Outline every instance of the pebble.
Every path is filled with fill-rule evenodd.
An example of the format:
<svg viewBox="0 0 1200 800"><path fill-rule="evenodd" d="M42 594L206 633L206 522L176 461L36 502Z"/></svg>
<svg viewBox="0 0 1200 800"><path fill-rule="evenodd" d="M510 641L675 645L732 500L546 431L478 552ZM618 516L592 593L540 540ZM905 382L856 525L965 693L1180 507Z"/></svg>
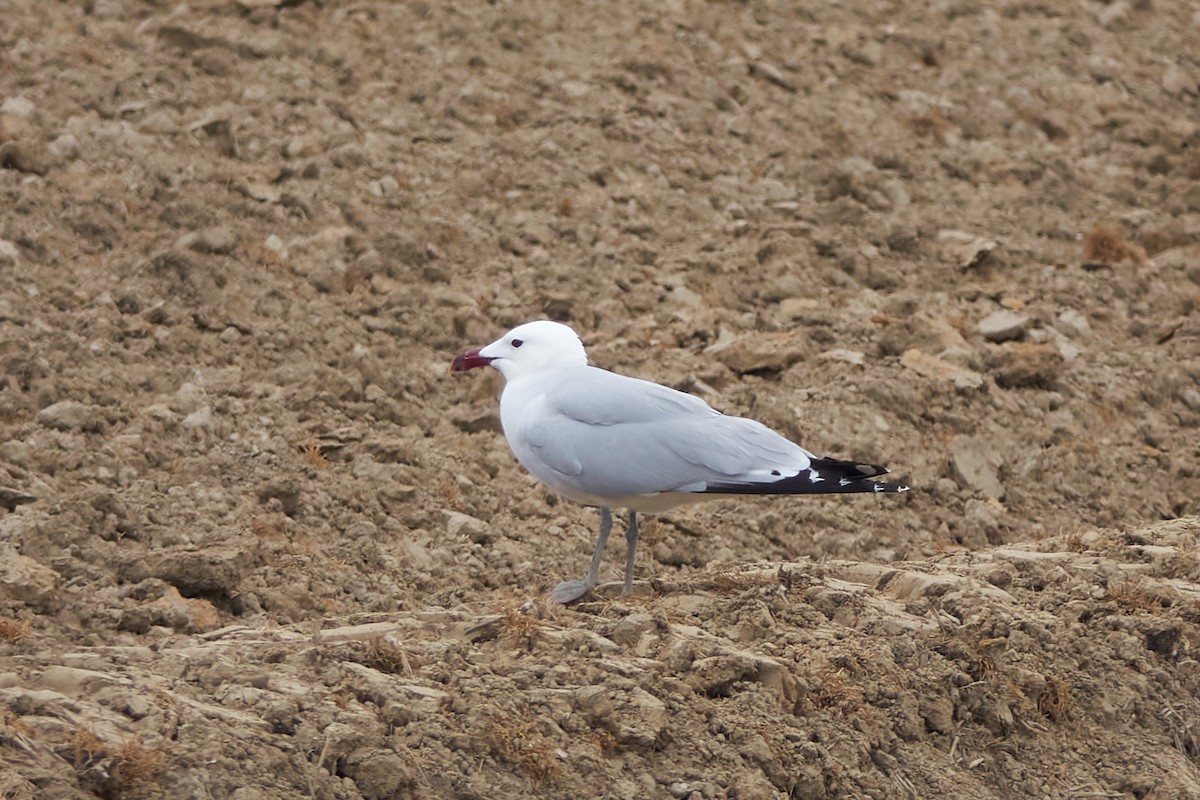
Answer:
<svg viewBox="0 0 1200 800"><path fill-rule="evenodd" d="M960 485L974 490L987 497L999 500L1005 496L1006 491L997 474L997 469L1003 464L1003 460L996 454L983 448L980 444L972 439L960 436L951 440L949 447L951 469L955 479Z"/></svg>
<svg viewBox="0 0 1200 800"><path fill-rule="evenodd" d="M967 232L956 230L942 230L937 233L937 240L944 258L954 263L961 269L968 269L979 265L998 245L997 241L981 237L977 237Z"/></svg>
<svg viewBox="0 0 1200 800"><path fill-rule="evenodd" d="M10 511L14 510L20 505L32 503L37 501L37 497L34 495L16 488L7 486L0 485L0 507Z"/></svg>
<svg viewBox="0 0 1200 800"><path fill-rule="evenodd" d="M1021 338L1029 321L1029 316L1005 309L991 313L977 324L976 329L985 339L994 342L1001 342Z"/></svg>
<svg viewBox="0 0 1200 800"><path fill-rule="evenodd" d="M841 348L835 348L821 353L817 358L824 360L842 361L857 366L863 365L865 356L862 352Z"/></svg>
<svg viewBox="0 0 1200 800"><path fill-rule="evenodd" d="M761 78L791 93L797 92L797 87L795 83L787 78L779 69L770 63L762 62L758 62L750 65L750 72L753 76Z"/></svg>
<svg viewBox="0 0 1200 800"><path fill-rule="evenodd" d="M1193 388L1188 388L1181 391L1180 398L1185 405L1193 411L1200 412L1200 392Z"/></svg>
<svg viewBox="0 0 1200 800"><path fill-rule="evenodd" d="M71 400L64 400L46 407L39 411L36 416L36 421L43 426L62 431L74 430L93 431L99 430L103 424L103 418L98 407Z"/></svg>
<svg viewBox="0 0 1200 800"><path fill-rule="evenodd" d="M210 406L205 405L187 415L182 421L183 427L190 429L211 430L213 419L212 410Z"/></svg>
<svg viewBox="0 0 1200 800"><path fill-rule="evenodd" d="M74 160L78 158L80 154L80 145L76 137L70 133L64 133L58 137L46 147L49 154L54 160L58 162Z"/></svg>
<svg viewBox="0 0 1200 800"><path fill-rule="evenodd" d="M14 170L19 172L40 175L45 175L49 168L48 155L45 148L41 146L19 141L9 141L0 146L0 167Z"/></svg>
<svg viewBox="0 0 1200 800"><path fill-rule="evenodd" d="M235 250L237 243L236 238L229 227L220 226L187 233L178 240L178 247L200 253L221 254L230 254Z"/></svg>
<svg viewBox="0 0 1200 800"><path fill-rule="evenodd" d="M1161 81L1161 85L1166 92L1173 95L1190 94L1195 95L1200 93L1200 88L1196 79L1189 74L1181 65L1172 63L1165 68Z"/></svg>
<svg viewBox="0 0 1200 800"><path fill-rule="evenodd" d="M0 458L14 465L28 468L33 451L31 446L24 441L13 439L0 444Z"/></svg>
<svg viewBox="0 0 1200 800"><path fill-rule="evenodd" d="M59 665L53 665L44 670L40 678L40 684L45 687L69 696L82 697L91 694L95 689L115 682L114 677L106 673L92 670Z"/></svg>
<svg viewBox="0 0 1200 800"><path fill-rule="evenodd" d="M923 377L953 382L956 388L961 390L981 388L985 382L984 376L967 368L958 366L938 357L911 347L901 355L901 365Z"/></svg>
<svg viewBox="0 0 1200 800"><path fill-rule="evenodd" d="M280 258L281 261L286 261L288 254L288 250L283 240L277 234L270 234L264 242L264 246L270 251Z"/></svg>
<svg viewBox="0 0 1200 800"><path fill-rule="evenodd" d="M806 357L811 349L811 341L805 331L779 333L753 333L721 341L709 347L705 352L735 372L742 374L760 371L781 371Z"/></svg>
<svg viewBox="0 0 1200 800"><path fill-rule="evenodd" d="M9 114L24 118L28 118L33 114L35 107L33 103L26 98L20 95L10 97L6 98L0 106L0 114Z"/></svg>
<svg viewBox="0 0 1200 800"><path fill-rule="evenodd" d="M997 384L1004 388L1049 388L1053 386L1064 366L1064 357L1057 345L1019 342L1003 346L994 355L992 361L992 369Z"/></svg>
<svg viewBox="0 0 1200 800"><path fill-rule="evenodd" d="M43 612L53 611L61 601L59 590L60 577L57 572L26 556L19 554L10 546L0 547L0 596L23 603Z"/></svg>
<svg viewBox="0 0 1200 800"><path fill-rule="evenodd" d="M1066 309L1058 314L1057 320L1058 326L1065 334L1078 336L1090 332L1091 328L1090 324L1086 316L1080 312L1074 309Z"/></svg>
<svg viewBox="0 0 1200 800"><path fill-rule="evenodd" d="M1124 0L1119 0L1107 6L1096 15L1096 19L1103 28L1118 27L1124 27L1128 20L1131 10L1129 3Z"/></svg>
<svg viewBox="0 0 1200 800"><path fill-rule="evenodd" d="M444 512L446 518L447 532L452 538L464 534L473 542L480 544L490 543L495 537L487 523L464 513L453 511Z"/></svg>
<svg viewBox="0 0 1200 800"><path fill-rule="evenodd" d="M18 247L12 242L4 239L0 239L0 266L16 266L19 261L20 252Z"/></svg>
<svg viewBox="0 0 1200 800"><path fill-rule="evenodd" d="M594 685L580 688L574 692L574 703L577 709L595 724L612 732L619 743L643 747L654 747L668 723L668 716L665 704L655 696L636 686L619 692L609 685Z"/></svg>

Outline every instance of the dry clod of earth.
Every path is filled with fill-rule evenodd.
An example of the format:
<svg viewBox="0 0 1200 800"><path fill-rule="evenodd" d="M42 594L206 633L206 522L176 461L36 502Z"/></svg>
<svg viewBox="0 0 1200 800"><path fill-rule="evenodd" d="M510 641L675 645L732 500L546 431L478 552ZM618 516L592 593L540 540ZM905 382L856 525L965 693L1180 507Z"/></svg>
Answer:
<svg viewBox="0 0 1200 800"><path fill-rule="evenodd" d="M630 798L1200 798L1200 183L1194 12L1186 3L814 4L406 4L198 0L187 4L8 1L0 39L0 798ZM718 409L758 419L823 455L886 462L914 491L888 504L871 497L727 501L646 521L633 595L608 582L569 610L545 604L544 594L591 553L596 512L556 501L517 468L497 428L497 378L455 382L446 372L452 354L537 316L569 321L598 365L694 392Z"/></svg>

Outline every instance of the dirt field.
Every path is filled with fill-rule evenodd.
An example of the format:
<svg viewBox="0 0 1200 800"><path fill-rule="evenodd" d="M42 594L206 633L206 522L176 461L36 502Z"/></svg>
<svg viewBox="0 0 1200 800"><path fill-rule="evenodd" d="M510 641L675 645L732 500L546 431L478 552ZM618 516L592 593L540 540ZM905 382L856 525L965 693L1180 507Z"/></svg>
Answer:
<svg viewBox="0 0 1200 800"><path fill-rule="evenodd" d="M1200 10L1180 0L933 2L388 3L287 0L7 0L0 28L0 798L724 798L1200 798ZM631 599L610 584L565 610L540 599L555 582L584 572L598 514L555 499L516 465L497 426L498 374L449 375L453 354L542 316L572 323L597 365L696 392L719 409L759 419L821 454L888 464L909 495L726 500L647 521ZM602 580L620 580L620 545L613 543Z"/></svg>

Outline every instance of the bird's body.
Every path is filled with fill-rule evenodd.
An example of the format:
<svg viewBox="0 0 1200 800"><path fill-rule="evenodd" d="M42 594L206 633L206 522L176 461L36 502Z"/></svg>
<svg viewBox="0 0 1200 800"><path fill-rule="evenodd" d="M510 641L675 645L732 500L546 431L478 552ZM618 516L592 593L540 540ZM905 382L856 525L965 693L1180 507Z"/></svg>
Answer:
<svg viewBox="0 0 1200 800"><path fill-rule="evenodd" d="M697 397L661 385L588 366L583 346L570 327L540 320L520 326L485 348L468 351L455 359L453 370L462 371L489 364L499 369L507 380L500 400L501 422L507 440L518 461L545 485L569 500L602 509L601 537L587 579L559 584L551 598L566 603L593 587L611 522L610 507L630 509L630 527L627 536L626 593L630 589L637 533L636 512L658 513L689 502L739 494L801 494L906 491L907 487L869 480L887 471L879 466L819 458L758 422L722 414Z"/></svg>

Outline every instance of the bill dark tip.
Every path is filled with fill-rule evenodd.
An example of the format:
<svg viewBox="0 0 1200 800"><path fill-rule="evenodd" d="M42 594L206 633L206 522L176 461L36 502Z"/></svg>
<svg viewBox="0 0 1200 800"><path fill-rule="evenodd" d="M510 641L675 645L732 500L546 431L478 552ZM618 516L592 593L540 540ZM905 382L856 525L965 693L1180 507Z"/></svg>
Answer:
<svg viewBox="0 0 1200 800"><path fill-rule="evenodd" d="M462 353L455 357L450 368L452 373L464 372L479 367L487 366L494 359L480 355L480 348L473 348Z"/></svg>

